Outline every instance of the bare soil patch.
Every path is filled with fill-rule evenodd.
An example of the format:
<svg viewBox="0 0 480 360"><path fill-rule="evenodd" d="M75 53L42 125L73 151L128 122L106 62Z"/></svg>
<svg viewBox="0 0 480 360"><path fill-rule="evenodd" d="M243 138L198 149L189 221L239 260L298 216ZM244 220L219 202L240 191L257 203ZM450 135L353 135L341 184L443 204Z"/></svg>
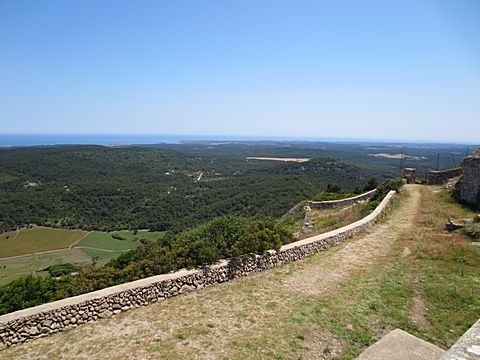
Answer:
<svg viewBox="0 0 480 360"><path fill-rule="evenodd" d="M413 160L426 160L427 158L422 156L420 157L412 156L403 154L403 153L396 154L382 153L377 153L375 154L369 154L369 156L376 157L391 159L398 159L407 158Z"/></svg>
<svg viewBox="0 0 480 360"><path fill-rule="evenodd" d="M250 160L258 160L271 161L290 162L296 162L298 163L307 162L311 159L309 158L286 158L268 157L248 157L245 159Z"/></svg>

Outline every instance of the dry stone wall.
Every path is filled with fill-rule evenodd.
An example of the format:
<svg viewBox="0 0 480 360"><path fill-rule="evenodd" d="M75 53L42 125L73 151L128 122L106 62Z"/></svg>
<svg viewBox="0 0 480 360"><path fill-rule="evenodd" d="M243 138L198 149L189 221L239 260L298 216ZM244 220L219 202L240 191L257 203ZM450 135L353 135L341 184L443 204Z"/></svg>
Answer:
<svg viewBox="0 0 480 360"><path fill-rule="evenodd" d="M433 185L439 185L445 183L449 180L458 176L462 175L462 168L453 168L455 169L451 169L442 171L435 171L433 170L428 172L427 176L427 180L428 184Z"/></svg>
<svg viewBox="0 0 480 360"><path fill-rule="evenodd" d="M363 219L342 228L283 246L279 251L270 251L263 255L246 255L240 258L224 260L217 264L194 270L182 270L174 273L155 276L42 305L0 316L0 345L4 348L54 333L71 329L85 323L95 321L102 318L107 318L125 311L143 306L184 293L221 283L269 269L285 263L299 260L337 245L358 233L373 226L390 203L395 193L391 191L374 211Z"/></svg>
<svg viewBox="0 0 480 360"><path fill-rule="evenodd" d="M313 209L334 209L339 207L352 205L356 203L370 199L375 193L376 189L370 191L360 195L353 197L338 200L322 201L314 202L316 201L309 201L308 206Z"/></svg>
<svg viewBox="0 0 480 360"><path fill-rule="evenodd" d="M480 156L471 156L464 159L462 163L463 175L462 177L456 186L455 192L455 196L462 202L471 206L476 207L480 209Z"/></svg>

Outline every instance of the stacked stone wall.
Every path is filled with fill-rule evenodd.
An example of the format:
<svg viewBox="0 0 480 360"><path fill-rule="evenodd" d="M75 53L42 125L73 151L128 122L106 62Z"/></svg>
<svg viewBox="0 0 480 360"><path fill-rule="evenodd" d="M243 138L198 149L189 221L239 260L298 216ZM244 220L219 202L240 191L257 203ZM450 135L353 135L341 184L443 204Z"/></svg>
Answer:
<svg viewBox="0 0 480 360"><path fill-rule="evenodd" d="M309 201L308 206L313 209L318 209L322 210L327 209L334 209L339 207L352 205L356 203L370 199L375 193L376 189L370 191L363 194L357 196L344 199L327 201Z"/></svg>
<svg viewBox="0 0 480 360"><path fill-rule="evenodd" d="M480 156L472 156L464 159L462 163L463 175L459 182L457 183L455 191L455 195L459 201L466 204L480 209Z"/></svg>
<svg viewBox="0 0 480 360"><path fill-rule="evenodd" d="M428 184L433 185L438 185L446 183L449 180L458 176L462 175L462 168L460 167L461 168L456 168L443 171L433 171L433 170L428 172L427 179Z"/></svg>
<svg viewBox="0 0 480 360"><path fill-rule="evenodd" d="M182 270L174 273L155 276L46 304L0 316L0 344L4 348L54 333L71 329L85 323L112 316L131 309L140 307L184 293L221 283L269 269L285 263L299 260L337 245L360 232L371 227L378 219L391 202L395 192L391 191L374 211L363 219L339 229L289 244L284 246L278 251L270 251L263 255L248 255L238 258L222 261L217 264L199 269L189 270Z"/></svg>

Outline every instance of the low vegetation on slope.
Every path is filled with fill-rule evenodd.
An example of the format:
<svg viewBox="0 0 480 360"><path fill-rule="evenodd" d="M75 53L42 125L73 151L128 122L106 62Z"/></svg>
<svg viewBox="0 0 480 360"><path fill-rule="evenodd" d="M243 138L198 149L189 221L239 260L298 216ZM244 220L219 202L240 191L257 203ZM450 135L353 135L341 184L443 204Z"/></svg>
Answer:
<svg viewBox="0 0 480 360"><path fill-rule="evenodd" d="M166 273L183 268L190 268L206 264L214 263L220 259L239 256L248 253L255 253L260 254L270 249L278 249L284 244L291 243L294 239L293 235L272 219L250 220L246 218L233 216L224 216L215 219L197 228L183 232L177 235L167 234L161 236L155 241L146 241L135 249L124 253L111 261L101 268L81 268L76 276L66 275L57 279L48 276L44 277L27 276L0 287L0 314L6 313L54 300L76 295L154 275Z"/></svg>

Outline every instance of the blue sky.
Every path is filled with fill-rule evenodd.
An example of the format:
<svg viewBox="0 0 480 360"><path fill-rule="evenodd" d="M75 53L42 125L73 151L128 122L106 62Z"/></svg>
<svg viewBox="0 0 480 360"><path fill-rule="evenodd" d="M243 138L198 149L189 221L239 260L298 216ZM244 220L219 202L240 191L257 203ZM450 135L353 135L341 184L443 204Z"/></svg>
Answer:
<svg viewBox="0 0 480 360"><path fill-rule="evenodd" d="M0 133L135 133L315 137L390 139L480 142L480 0L355 0L305 1L299 0L137 1L107 0L49 1L0 0Z"/></svg>

